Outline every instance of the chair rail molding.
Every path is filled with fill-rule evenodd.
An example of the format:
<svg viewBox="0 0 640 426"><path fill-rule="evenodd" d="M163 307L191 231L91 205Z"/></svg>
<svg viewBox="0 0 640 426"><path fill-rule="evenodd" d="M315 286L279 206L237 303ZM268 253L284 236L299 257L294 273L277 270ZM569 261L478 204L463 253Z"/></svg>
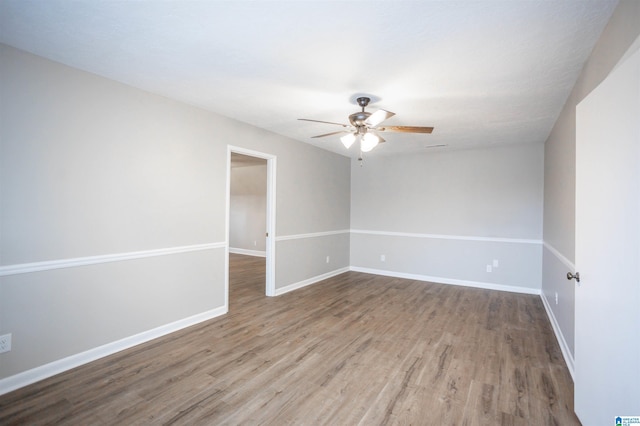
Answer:
<svg viewBox="0 0 640 426"><path fill-rule="evenodd" d="M214 242L194 245L182 246L148 250L92 256L46 261L0 266L0 276L5 276L50 270L106 263L160 256L222 248L226 248L227 242Z"/></svg>

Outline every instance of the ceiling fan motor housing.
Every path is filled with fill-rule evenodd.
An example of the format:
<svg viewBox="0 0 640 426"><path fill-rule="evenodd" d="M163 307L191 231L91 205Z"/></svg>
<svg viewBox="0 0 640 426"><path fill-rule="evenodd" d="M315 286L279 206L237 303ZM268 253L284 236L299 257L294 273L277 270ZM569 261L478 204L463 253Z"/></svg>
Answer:
<svg viewBox="0 0 640 426"><path fill-rule="evenodd" d="M371 115L371 113L363 111L362 111L351 114L349 117L349 119L352 125L356 127L361 127L366 126L365 122L367 118Z"/></svg>
<svg viewBox="0 0 640 426"><path fill-rule="evenodd" d="M357 133L364 133L362 130L366 131L366 124L365 122L371 113L365 112L365 108L370 102L370 97L359 97L355 100L362 109L362 111L357 112L350 115L349 118L351 124L357 128Z"/></svg>

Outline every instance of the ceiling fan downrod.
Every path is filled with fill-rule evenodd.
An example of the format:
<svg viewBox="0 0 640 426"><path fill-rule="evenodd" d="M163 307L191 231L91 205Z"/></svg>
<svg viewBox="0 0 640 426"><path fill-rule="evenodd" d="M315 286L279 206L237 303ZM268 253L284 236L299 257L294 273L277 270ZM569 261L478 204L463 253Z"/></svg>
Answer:
<svg viewBox="0 0 640 426"><path fill-rule="evenodd" d="M366 133L366 125L365 121L370 117L371 113L365 111L365 107L369 104L371 98L367 97L360 97L356 99L358 104L362 109L361 111L353 113L349 117L351 124L358 129L365 128ZM357 133L361 133L359 130Z"/></svg>

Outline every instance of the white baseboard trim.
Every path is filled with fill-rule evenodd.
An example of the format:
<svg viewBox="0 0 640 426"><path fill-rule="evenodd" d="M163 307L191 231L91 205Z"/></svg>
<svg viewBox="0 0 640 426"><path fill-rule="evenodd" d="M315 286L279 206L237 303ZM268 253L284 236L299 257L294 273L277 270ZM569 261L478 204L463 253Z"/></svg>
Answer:
<svg viewBox="0 0 640 426"><path fill-rule="evenodd" d="M229 253L259 257L266 257L266 251L252 250L245 249L239 248L233 248L229 247Z"/></svg>
<svg viewBox="0 0 640 426"><path fill-rule="evenodd" d="M276 289L275 295L278 296L283 294L318 282L335 276L349 271L351 269L349 267L345 267L332 271L295 283L286 286L281 288Z"/></svg>
<svg viewBox="0 0 640 426"><path fill-rule="evenodd" d="M134 335L52 362L0 380L0 395L4 394L63 372L124 350L207 320L226 314L229 306L223 306L186 318Z"/></svg>
<svg viewBox="0 0 640 426"><path fill-rule="evenodd" d="M442 284L446 284L470 287L527 294L540 295L542 290L536 288L515 286L483 282L472 281L455 279L415 274L406 273L384 270L351 266L349 270L353 271L373 274L398 278L403 278Z"/></svg>
<svg viewBox="0 0 640 426"><path fill-rule="evenodd" d="M546 297L543 292L540 295L548 317L564 358L565 362L570 373L575 382L574 371L574 359L570 351L566 341L562 333L556 318Z"/></svg>

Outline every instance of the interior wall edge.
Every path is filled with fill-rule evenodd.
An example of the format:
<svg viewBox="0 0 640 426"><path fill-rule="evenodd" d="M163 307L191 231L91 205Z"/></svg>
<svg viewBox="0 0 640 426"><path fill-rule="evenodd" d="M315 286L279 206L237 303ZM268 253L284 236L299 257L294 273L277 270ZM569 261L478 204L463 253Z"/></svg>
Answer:
<svg viewBox="0 0 640 426"><path fill-rule="evenodd" d="M575 319L574 315L575 307L575 282L567 280L566 276L567 272L575 272L575 266L550 245L545 243L543 250L542 295L549 318L561 348L565 353L565 359L568 365L572 362L574 355Z"/></svg>
<svg viewBox="0 0 640 426"><path fill-rule="evenodd" d="M347 232L334 234L318 236L311 238L300 238L277 241L277 262L275 274L276 278L276 292L284 288L292 288L303 282L315 281L316 277L325 275L339 269L348 268L350 264L350 234Z"/></svg>
<svg viewBox="0 0 640 426"><path fill-rule="evenodd" d="M553 331L562 353L566 364L572 378L574 380L574 357L557 320L545 293L541 291L540 297L552 327Z"/></svg>
<svg viewBox="0 0 640 426"><path fill-rule="evenodd" d="M352 266L377 271L388 271L415 279L426 276L428 280L436 279L440 282L461 283L490 283L498 288L515 287L541 289L542 244L538 242L525 244L521 242L480 240L476 239L415 237L411 235L401 235L382 233L351 233L351 243L350 262Z"/></svg>
<svg viewBox="0 0 640 426"><path fill-rule="evenodd" d="M474 281L448 278L444 277L432 276L377 269L362 267L351 266L349 270L353 271L397 278L409 279L440 284L462 286L491 290L511 292L523 294L540 295L540 289L531 287L521 286L512 286L487 282Z"/></svg>
<svg viewBox="0 0 640 426"><path fill-rule="evenodd" d="M142 332L113 342L42 365L0 380L0 395L4 394L36 382L53 376L99 359L133 347L149 341L228 313L228 306L222 306L217 308Z"/></svg>
<svg viewBox="0 0 640 426"><path fill-rule="evenodd" d="M337 269L291 284L276 289L275 295L278 296L319 282L341 274L349 271L351 267L344 267Z"/></svg>

